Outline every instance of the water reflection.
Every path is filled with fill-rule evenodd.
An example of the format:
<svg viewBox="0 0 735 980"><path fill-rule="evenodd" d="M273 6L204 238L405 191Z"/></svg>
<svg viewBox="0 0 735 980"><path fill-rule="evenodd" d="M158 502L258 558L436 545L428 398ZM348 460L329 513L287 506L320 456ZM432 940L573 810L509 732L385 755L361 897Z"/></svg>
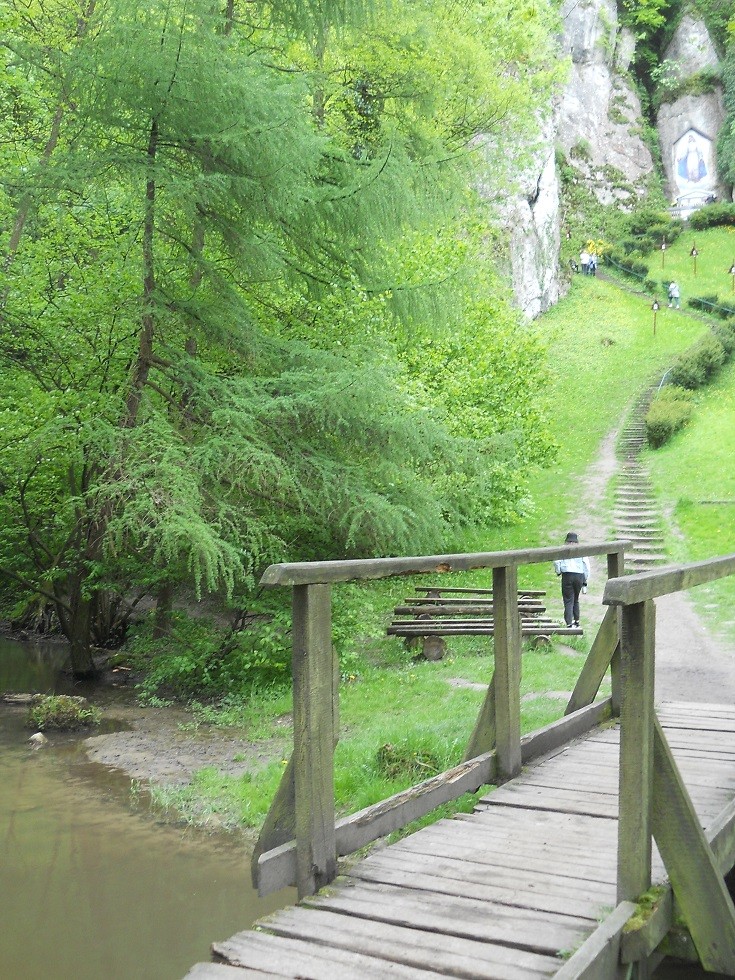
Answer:
<svg viewBox="0 0 735 980"><path fill-rule="evenodd" d="M110 980L164 980L183 976L194 962L209 959L209 944L251 925L255 919L295 899L290 890L261 901L249 885L248 856L241 845L155 822L146 809L131 805L128 778L88 761L76 738L53 735L50 747L35 751L28 746L23 709L0 705L0 910L0 977L13 980L106 978ZM56 649L56 668L31 651L23 681L11 673L10 663L22 661L25 647L4 641L0 647L0 690L51 690L61 651Z"/></svg>

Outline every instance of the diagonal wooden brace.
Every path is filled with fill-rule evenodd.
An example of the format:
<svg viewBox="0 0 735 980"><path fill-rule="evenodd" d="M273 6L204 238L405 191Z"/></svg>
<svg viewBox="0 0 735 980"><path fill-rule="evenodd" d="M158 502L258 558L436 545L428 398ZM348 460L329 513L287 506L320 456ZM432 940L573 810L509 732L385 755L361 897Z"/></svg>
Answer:
<svg viewBox="0 0 735 980"><path fill-rule="evenodd" d="M654 788L652 806L652 832L673 887L675 897L689 929L703 968L708 971L735 977L735 910L711 848L708 843L659 721L654 718Z"/></svg>

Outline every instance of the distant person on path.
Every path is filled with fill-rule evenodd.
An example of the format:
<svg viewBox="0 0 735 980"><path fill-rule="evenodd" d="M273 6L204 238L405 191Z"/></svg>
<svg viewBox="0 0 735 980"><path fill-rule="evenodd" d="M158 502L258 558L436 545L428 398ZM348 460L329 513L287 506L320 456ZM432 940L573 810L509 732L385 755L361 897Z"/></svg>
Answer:
<svg viewBox="0 0 735 980"><path fill-rule="evenodd" d="M584 557L557 560L553 563L556 574L561 577L561 589L564 608L564 619L567 627L579 627L580 621L580 615L579 596L583 589L586 590L590 575L589 559ZM578 544L578 535L574 532L569 532L565 539L565 544Z"/></svg>
<svg viewBox="0 0 735 980"><path fill-rule="evenodd" d="M675 281L671 281L668 289L669 309L674 305L676 309L680 309L680 290L678 285Z"/></svg>
<svg viewBox="0 0 735 980"><path fill-rule="evenodd" d="M582 274L588 274L589 264L590 260L590 256L586 249L583 249L580 253L580 263L582 271Z"/></svg>
<svg viewBox="0 0 735 980"><path fill-rule="evenodd" d="M589 275L594 276L596 275L597 265L597 255L594 253L590 253L589 257L588 270Z"/></svg>

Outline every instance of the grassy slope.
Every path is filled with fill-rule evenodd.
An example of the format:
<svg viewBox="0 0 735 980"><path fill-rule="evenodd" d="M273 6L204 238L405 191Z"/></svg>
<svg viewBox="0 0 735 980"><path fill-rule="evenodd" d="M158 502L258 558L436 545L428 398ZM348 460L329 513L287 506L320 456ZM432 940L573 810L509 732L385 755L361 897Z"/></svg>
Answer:
<svg viewBox="0 0 735 980"><path fill-rule="evenodd" d="M557 543L579 508L578 479L597 456L602 439L618 426L637 396L651 383L659 380L674 358L707 329L702 321L664 310L659 313L655 338L649 297L631 295L602 280L574 278L568 297L542 319L550 345L550 393L554 407L551 427L561 449L557 465L533 478L531 512L514 527L490 530L460 544L463 550L497 550ZM384 630L392 605L412 591L409 580L371 584L365 594L366 620L371 620L350 655L341 694L341 739L336 752L336 793L339 809L352 812L461 759L484 692L455 682L487 684L492 672L491 643L481 638L453 639L449 656L439 663L414 662L398 640L385 638ZM688 433L657 454L650 454L655 481L663 496L675 503L679 496L699 499L707 487L707 496L735 495L735 476L720 463L731 456L735 435L728 430L735 380L732 371L705 403L722 409L715 414L703 405ZM197 815L215 808L227 821L258 824L277 785L281 767L278 763L251 779L235 780L204 772L193 789L175 794L172 803ZM523 703L523 731L530 731L561 715L565 701L553 693L572 689L591 639L584 637L577 655L556 651L527 651L524 655L522 694L535 695ZM710 554L719 534L714 510L699 508L714 521L711 526L698 519L690 529L686 505L677 509L685 534L701 535L706 525L709 534L683 546L682 555ZM685 300L696 284L686 274L690 242L684 238L666 253L666 269L677 273ZM704 282L706 261L722 234L718 231L697 236L701 257L697 272ZM548 568L524 569L522 581L557 587ZM705 433L717 419L718 443L730 455L707 453ZM464 577L487 585L487 573ZM285 710L282 698L273 714Z"/></svg>

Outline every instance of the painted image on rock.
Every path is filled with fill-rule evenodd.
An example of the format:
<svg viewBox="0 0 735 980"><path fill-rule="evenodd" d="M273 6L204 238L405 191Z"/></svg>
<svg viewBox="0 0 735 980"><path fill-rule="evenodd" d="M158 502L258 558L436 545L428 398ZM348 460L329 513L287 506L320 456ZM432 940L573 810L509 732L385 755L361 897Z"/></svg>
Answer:
<svg viewBox="0 0 735 980"><path fill-rule="evenodd" d="M704 190L713 186L714 180L714 170L712 160L712 141L696 130L690 129L673 144L675 178L680 192L685 193L692 190Z"/></svg>

